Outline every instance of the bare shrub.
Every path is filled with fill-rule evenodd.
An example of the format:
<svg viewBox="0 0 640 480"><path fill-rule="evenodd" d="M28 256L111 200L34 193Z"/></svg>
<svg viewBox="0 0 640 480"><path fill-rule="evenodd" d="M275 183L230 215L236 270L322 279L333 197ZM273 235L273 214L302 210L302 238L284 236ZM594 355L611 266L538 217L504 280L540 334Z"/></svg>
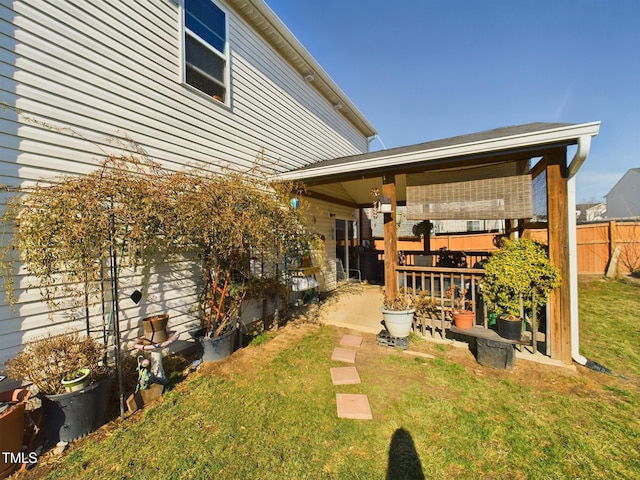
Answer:
<svg viewBox="0 0 640 480"><path fill-rule="evenodd" d="M81 338L77 331L72 333L55 336L50 335L29 343L11 360L7 364L7 371L11 377L31 381L43 394L58 394L64 391L61 381L65 374L85 368L90 368L93 378L100 371L99 364L103 357L103 346L90 337Z"/></svg>

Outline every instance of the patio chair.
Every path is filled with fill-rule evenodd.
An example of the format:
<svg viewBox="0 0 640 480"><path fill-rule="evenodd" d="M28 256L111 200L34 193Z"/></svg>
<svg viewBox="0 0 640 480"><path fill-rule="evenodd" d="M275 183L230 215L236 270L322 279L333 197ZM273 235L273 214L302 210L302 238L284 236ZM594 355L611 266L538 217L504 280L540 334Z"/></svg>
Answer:
<svg viewBox="0 0 640 480"><path fill-rule="evenodd" d="M344 281L362 283L362 276L360 270L356 269L349 269L348 274L345 270L341 259L335 259L336 269L336 277L338 282Z"/></svg>

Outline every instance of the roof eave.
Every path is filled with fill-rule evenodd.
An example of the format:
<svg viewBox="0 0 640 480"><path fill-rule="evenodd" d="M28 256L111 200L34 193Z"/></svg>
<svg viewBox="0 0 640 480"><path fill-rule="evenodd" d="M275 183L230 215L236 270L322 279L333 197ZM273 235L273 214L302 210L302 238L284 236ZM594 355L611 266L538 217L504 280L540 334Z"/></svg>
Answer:
<svg viewBox="0 0 640 480"><path fill-rule="evenodd" d="M581 136L596 136L599 131L600 122L590 122L592 123L577 124L538 131L441 147L398 154L386 155L384 150L376 153L381 154L372 159L369 154L366 159L358 160L357 157L352 161L339 164L305 168L280 174L278 178L284 180L308 180L323 177L336 176L355 171L362 172L385 169L397 165L409 166L418 162L422 163L441 159L466 157L480 154L505 152L552 144L563 144L568 145L575 144Z"/></svg>

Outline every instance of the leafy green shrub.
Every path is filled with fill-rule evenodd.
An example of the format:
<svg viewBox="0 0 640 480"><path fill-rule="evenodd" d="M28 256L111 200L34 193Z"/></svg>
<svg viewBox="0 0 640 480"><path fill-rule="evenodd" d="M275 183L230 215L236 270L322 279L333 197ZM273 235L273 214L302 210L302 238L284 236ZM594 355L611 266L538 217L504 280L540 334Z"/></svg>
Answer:
<svg viewBox="0 0 640 480"><path fill-rule="evenodd" d="M489 310L498 313L506 313L516 316L520 316L520 297L522 295L524 312L531 312L534 307L538 309L544 306L548 300L551 291L560 285L560 274L558 269L550 263L547 252L544 246L530 239L523 238L518 240L505 240L501 248L489 258L485 265L485 275L481 283L483 295ZM532 294L535 290L535 306L532 300Z"/></svg>

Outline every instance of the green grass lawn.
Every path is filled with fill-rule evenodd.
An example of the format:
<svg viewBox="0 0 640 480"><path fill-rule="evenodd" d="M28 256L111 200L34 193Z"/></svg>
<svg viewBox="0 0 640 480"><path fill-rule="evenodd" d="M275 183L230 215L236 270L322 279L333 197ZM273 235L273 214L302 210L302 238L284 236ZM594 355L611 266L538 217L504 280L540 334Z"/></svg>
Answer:
<svg viewBox="0 0 640 480"><path fill-rule="evenodd" d="M433 358L414 357L373 345L375 336L366 336L356 362L362 384L334 387L330 379L331 355L344 331L331 327L295 323L234 354L233 358L188 376L152 407L70 449L62 458L31 472L48 472L48 478L277 479L351 479L422 478L482 478L545 479L578 478L601 479L640 477L640 418L638 310L640 287L613 281L581 283L581 339L584 355L629 378L624 380L578 367L577 371L519 360L511 373L478 366L468 351L413 339L411 348L432 354ZM337 393L367 393L374 417L371 421L337 419L335 397Z"/></svg>

